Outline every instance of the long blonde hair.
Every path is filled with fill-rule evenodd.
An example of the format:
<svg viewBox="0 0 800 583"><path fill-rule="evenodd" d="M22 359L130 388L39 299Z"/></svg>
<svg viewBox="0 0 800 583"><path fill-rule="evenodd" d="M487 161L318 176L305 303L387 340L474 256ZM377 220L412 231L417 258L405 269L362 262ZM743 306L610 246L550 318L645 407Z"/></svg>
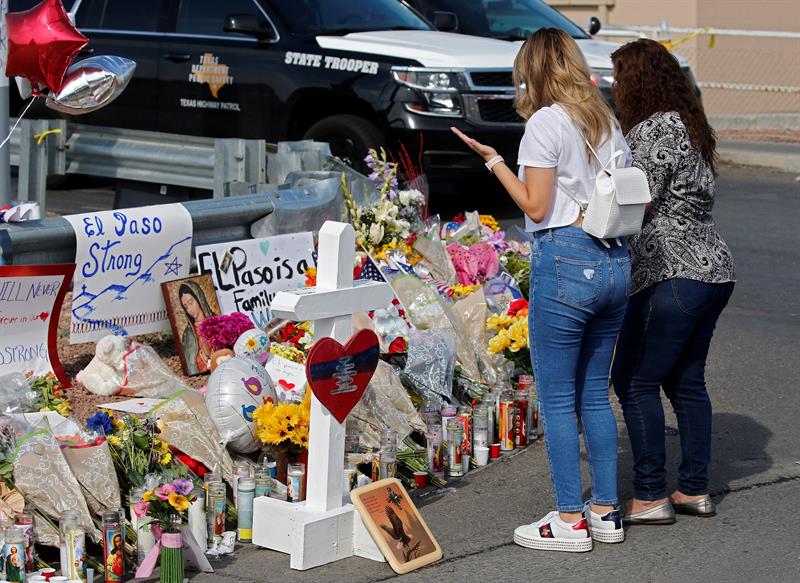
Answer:
<svg viewBox="0 0 800 583"><path fill-rule="evenodd" d="M516 89L515 110L526 120L541 108L558 103L564 108L581 133L595 149L611 137L612 126L617 124L612 111L592 82L590 70L580 50L574 40L563 30L552 28L541 28L525 41L515 59L513 77Z"/></svg>

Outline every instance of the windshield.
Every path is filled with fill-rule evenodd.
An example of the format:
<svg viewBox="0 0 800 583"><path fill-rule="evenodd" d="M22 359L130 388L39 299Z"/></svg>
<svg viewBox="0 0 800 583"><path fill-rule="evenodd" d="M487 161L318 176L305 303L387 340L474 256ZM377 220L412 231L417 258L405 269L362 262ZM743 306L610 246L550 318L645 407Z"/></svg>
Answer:
<svg viewBox="0 0 800 583"><path fill-rule="evenodd" d="M564 30L574 38L590 38L583 30L556 10L539 0L411 0L410 3L428 19L432 20L434 11L449 11L458 15L460 33L511 40L525 40L537 30L543 27L552 27Z"/></svg>
<svg viewBox="0 0 800 583"><path fill-rule="evenodd" d="M398 0L369 0L365 2L356 3L351 0L261 0L267 8L271 9L289 31L294 34L346 34L352 32L384 30L430 30L431 26Z"/></svg>

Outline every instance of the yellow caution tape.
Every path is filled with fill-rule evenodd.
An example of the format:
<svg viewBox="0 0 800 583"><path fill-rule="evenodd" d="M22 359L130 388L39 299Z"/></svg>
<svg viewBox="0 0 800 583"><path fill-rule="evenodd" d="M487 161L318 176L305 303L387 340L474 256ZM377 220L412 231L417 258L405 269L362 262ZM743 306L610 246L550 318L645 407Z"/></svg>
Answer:
<svg viewBox="0 0 800 583"><path fill-rule="evenodd" d="M48 135L55 134L59 134L63 131L60 129L52 129L38 134L34 134L34 137L37 141L37 145L41 145L44 140Z"/></svg>
<svg viewBox="0 0 800 583"><path fill-rule="evenodd" d="M694 32L680 39L675 41L667 40L659 41L663 45L664 45L671 53L674 47L689 41L703 34L707 34L711 28L706 27L706 28ZM709 43L709 48L713 48L715 37L712 33Z"/></svg>

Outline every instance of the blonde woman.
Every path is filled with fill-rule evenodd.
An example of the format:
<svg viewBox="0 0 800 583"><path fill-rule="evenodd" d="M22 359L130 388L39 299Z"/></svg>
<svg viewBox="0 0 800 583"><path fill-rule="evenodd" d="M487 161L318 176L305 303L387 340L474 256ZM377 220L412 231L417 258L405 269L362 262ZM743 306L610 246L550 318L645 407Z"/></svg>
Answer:
<svg viewBox="0 0 800 583"><path fill-rule="evenodd" d="M492 147L478 143L453 127L453 131L486 162L524 214L527 231L531 234L532 256L529 327L532 340L532 360L536 377L557 509L536 522L516 528L513 538L518 545L536 549L581 552L592 550L593 541L622 542L624 538L617 496L617 428L608 397L609 373L614 345L623 320L630 283L630 261L625 241L600 241L583 232L580 208L565 191L584 203L588 202L600 165L592 148L604 165L621 149L626 166L630 164L630 152L611 111L591 82L589 68L572 38L560 29L542 28L524 43L514 65L517 111L527 121L518 156L519 172L515 174ZM579 437L575 413L580 416L591 474L591 501L583 503Z"/></svg>

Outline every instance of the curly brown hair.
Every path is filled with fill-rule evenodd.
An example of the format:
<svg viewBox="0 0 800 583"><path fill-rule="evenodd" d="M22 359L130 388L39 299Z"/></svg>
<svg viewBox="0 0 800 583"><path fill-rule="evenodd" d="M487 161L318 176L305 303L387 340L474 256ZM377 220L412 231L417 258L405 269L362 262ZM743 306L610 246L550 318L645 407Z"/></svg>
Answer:
<svg viewBox="0 0 800 583"><path fill-rule="evenodd" d="M691 84L688 75L681 69L677 60L661 43L648 39L639 39L621 47L612 54L615 81L614 100L619 112L622 129L626 133L633 127L655 113L673 111L679 114L687 130L692 144L714 170L717 160L715 132L709 124L700 101Z"/></svg>

